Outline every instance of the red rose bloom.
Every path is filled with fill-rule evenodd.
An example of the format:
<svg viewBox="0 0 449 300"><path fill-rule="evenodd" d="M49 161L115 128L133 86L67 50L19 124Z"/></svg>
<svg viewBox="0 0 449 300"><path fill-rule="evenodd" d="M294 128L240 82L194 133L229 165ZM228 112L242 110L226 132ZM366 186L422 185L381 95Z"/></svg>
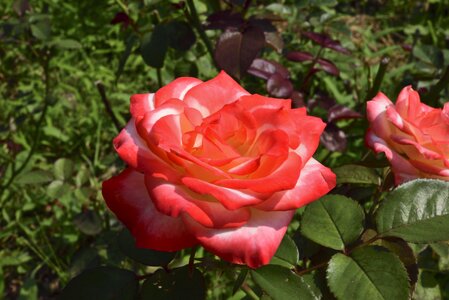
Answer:
<svg viewBox="0 0 449 300"><path fill-rule="evenodd" d="M307 116L305 108L291 109L291 101L250 94L222 71L216 78L206 82L193 78L179 78L152 94L138 94L131 97L131 120L114 140L114 146L120 156L129 166L125 171L103 183L103 194L108 206L129 229L135 238L137 246L162 251L175 251L199 244L216 255L233 263L244 264L254 268L269 263L280 243L296 209L322 196L335 186L335 174L312 158L325 125L319 118Z"/></svg>
<svg viewBox="0 0 449 300"><path fill-rule="evenodd" d="M396 184L417 178L432 178L449 180L449 103L446 103L443 109L433 108L420 102L419 94L409 86L401 91L395 105L384 94L380 93L371 101L367 102L367 116L371 126L366 135L366 142L376 153L384 152L392 166Z"/></svg>

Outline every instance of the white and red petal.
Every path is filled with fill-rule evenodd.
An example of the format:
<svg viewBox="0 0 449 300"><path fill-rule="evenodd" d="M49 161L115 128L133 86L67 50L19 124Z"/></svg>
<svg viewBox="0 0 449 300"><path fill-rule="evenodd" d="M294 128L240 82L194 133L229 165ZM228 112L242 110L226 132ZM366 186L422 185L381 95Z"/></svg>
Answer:
<svg viewBox="0 0 449 300"><path fill-rule="evenodd" d="M324 166L314 159L312 157L305 165L301 172L300 176L294 188L290 190L276 193L260 204L254 207L262 210L269 211L275 210L278 211L293 210L303 206L323 196L336 186L336 175L328 168Z"/></svg>
<svg viewBox="0 0 449 300"><path fill-rule="evenodd" d="M232 103L239 99L242 96L250 94L245 90L235 81L222 70L217 76L210 80L203 83L199 84L192 88L185 94L184 101L188 106L195 108L201 112L204 118L216 112L227 104Z"/></svg>
<svg viewBox="0 0 449 300"><path fill-rule="evenodd" d="M193 191L200 194L205 195L210 195L216 199L225 207L230 210L235 210L243 207L257 204L263 201L263 198L247 191L248 192L241 191L234 189L227 188L213 184L197 178L191 177L182 177L182 183L187 187Z"/></svg>
<svg viewBox="0 0 449 300"><path fill-rule="evenodd" d="M213 229L202 226L189 217L183 217L190 233L195 236L204 248L225 260L229 261L236 264L245 264L252 268L257 268L270 262L280 244L289 223L294 214L294 210L288 211L278 211L268 212L252 209L251 212L251 219L244 225L238 228L228 229Z"/></svg>
<svg viewBox="0 0 449 300"><path fill-rule="evenodd" d="M215 181L214 183L227 188L238 189L247 189L259 193L273 193L278 191L291 189L295 186L300 174L302 163L300 156L293 152L290 152L287 159L285 160L283 164L267 176L259 178L249 179L242 178L240 179L224 179Z"/></svg>
<svg viewBox="0 0 449 300"><path fill-rule="evenodd" d="M191 89L197 85L204 83L200 80L195 78L189 77L181 77L176 79L170 83L159 89L155 94L155 106L158 107L165 103L167 101L171 99L176 99L183 100L186 93Z"/></svg>
<svg viewBox="0 0 449 300"><path fill-rule="evenodd" d="M135 94L131 96L130 103L130 111L133 118L137 120L144 116L146 113L151 111L155 109L154 98L154 94L153 94L147 93L149 94Z"/></svg>
<svg viewBox="0 0 449 300"><path fill-rule="evenodd" d="M368 130L365 140L368 146L370 147L377 153L383 152L386 156L390 162L395 177L395 181L396 185L400 184L407 181L420 177L420 172L410 162L395 151L391 149L387 142L381 138L376 135L372 130Z"/></svg>
<svg viewBox="0 0 449 300"><path fill-rule="evenodd" d="M195 195L189 194L184 186L174 184L157 178L146 176L145 183L152 199L157 209L164 214L174 217L178 217L184 213L188 214L191 217L197 222L203 226L211 228L233 228L242 226L249 220L251 215L249 209L243 208L231 211L225 208L220 202L211 200L199 195L196 196L203 199L195 199Z"/></svg>
<svg viewBox="0 0 449 300"><path fill-rule="evenodd" d="M182 219L168 216L161 213L156 209L148 193L144 183L144 175L130 168L128 168L118 175L104 182L102 190L103 196L108 206L122 223L127 227L136 239L136 244L138 247L147 248L160 251L177 251L185 248L194 246L198 243L195 237L187 231L184 223Z"/></svg>
<svg viewBox="0 0 449 300"><path fill-rule="evenodd" d="M134 117L132 118L125 127L114 140L113 143L116 150L119 155L128 165L142 173L153 174L158 174L168 180L176 182L179 178L179 175L171 166L161 159L150 150L144 140L139 135L136 130Z"/></svg>

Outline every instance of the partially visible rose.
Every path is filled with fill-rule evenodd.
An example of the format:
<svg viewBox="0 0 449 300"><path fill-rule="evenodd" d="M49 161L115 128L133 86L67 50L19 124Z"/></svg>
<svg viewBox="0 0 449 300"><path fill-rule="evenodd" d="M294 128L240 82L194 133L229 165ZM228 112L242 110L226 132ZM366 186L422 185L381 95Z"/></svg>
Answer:
<svg viewBox="0 0 449 300"><path fill-rule="evenodd" d="M366 143L377 153L384 152L391 164L395 179L395 183L399 184L417 178L433 178L449 180L449 103L445 104L443 109L433 108L420 102L419 94L409 86L401 91L395 105L381 92L372 100L367 103L367 114L370 126L366 136Z"/></svg>
<svg viewBox="0 0 449 300"><path fill-rule="evenodd" d="M131 120L114 140L114 146L120 156L129 166L125 171L103 183L103 194L108 206L129 229L136 239L137 246L162 251L175 251L199 244L216 255L233 263L244 264L254 268L269 263L280 243L296 209L322 196L335 186L335 174L312 158L325 125L319 118L307 116L305 108L291 109L291 101L250 94L222 71L216 78L206 82L193 78L179 78L152 94L138 94L131 97Z"/></svg>

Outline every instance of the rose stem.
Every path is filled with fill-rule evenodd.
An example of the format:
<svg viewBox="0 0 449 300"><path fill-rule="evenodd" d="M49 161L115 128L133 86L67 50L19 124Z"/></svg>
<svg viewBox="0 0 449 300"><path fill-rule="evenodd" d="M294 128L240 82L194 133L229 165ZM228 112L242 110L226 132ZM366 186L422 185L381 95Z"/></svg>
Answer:
<svg viewBox="0 0 449 300"><path fill-rule="evenodd" d="M102 101L105 107L107 112L111 119L114 124L114 125L118 132L119 131L121 130L122 126L121 126L112 109L112 107L109 101L106 96L105 88L104 84L100 81L96 81L95 84L100 94L101 98Z"/></svg>
<svg viewBox="0 0 449 300"><path fill-rule="evenodd" d="M190 13L186 10L185 11L186 18L193 24L198 33L200 37L204 43L211 57L213 62L215 62L214 57L214 51L211 43L209 39L201 25L198 14L196 10L195 6L192 0L187 0L187 3Z"/></svg>

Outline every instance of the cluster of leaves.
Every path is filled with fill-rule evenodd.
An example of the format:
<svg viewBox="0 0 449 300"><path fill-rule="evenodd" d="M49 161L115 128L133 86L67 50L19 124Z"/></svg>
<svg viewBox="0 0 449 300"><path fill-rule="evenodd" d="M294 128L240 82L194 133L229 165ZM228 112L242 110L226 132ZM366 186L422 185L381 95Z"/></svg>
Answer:
<svg viewBox="0 0 449 300"><path fill-rule="evenodd" d="M2 96L0 134L0 296L9 299L49 299L59 294L61 299L86 299L101 292L107 298L176 299L188 294L197 299L289 299L294 295L307 299L405 298L436 299L447 297L449 263L447 183L435 181L417 181L392 190L392 177L384 159L375 159L364 147L363 138L367 126L364 116L365 103L380 90L392 97L405 85L412 84L428 104L439 107L448 96L449 66L447 7L443 1L406 2L400 0L377 2L287 0L277 4L267 1L168 1L146 0L78 2L16 0L12 5L3 7L0 25L0 92ZM101 196L101 182L124 167L112 150L111 139L126 122L129 95L152 91L179 76L194 76L205 80L214 76L223 68L251 92L291 99L295 107L306 106L310 114L323 118L328 123L315 158L332 168L337 175L338 187L328 196L298 211L287 235L270 265L254 270L225 263L199 248L192 256L186 251L170 254L135 248L132 238L106 209Z"/></svg>

